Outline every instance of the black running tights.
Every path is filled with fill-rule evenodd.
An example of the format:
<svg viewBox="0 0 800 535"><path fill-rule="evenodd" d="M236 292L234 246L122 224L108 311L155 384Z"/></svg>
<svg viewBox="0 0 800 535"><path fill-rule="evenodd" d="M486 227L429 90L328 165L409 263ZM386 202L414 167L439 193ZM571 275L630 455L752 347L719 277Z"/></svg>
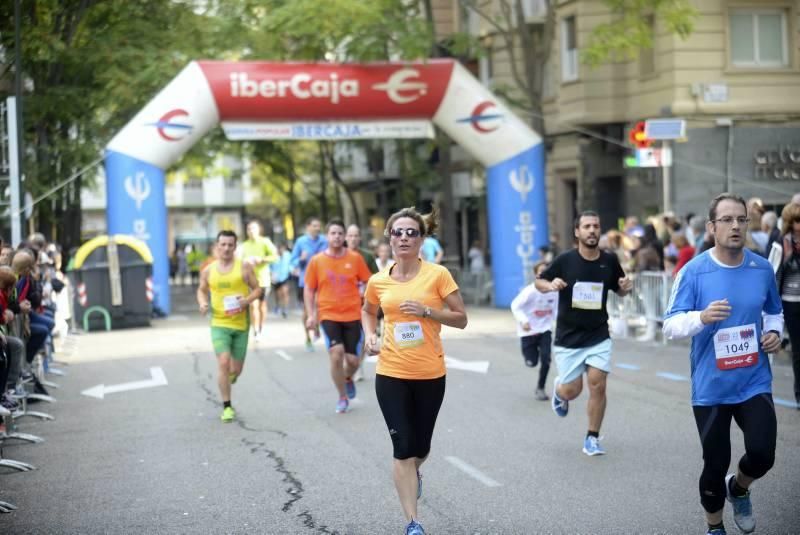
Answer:
<svg viewBox="0 0 800 535"><path fill-rule="evenodd" d="M731 458L730 428L732 418L743 431L744 437L745 453L739 462L738 467L743 474L756 479L763 477L774 464L776 444L777 424L773 401L771 395L766 393L757 395L739 404L707 406L694 406L693 409L702 444L704 467L699 482L699 487L701 502L705 510L711 514L723 508L726 496L725 481Z"/></svg>
<svg viewBox="0 0 800 535"><path fill-rule="evenodd" d="M445 376L436 379L422 380L401 379L377 374L375 382L376 395L393 444L394 459L425 458L430 450L434 426L445 394Z"/></svg>

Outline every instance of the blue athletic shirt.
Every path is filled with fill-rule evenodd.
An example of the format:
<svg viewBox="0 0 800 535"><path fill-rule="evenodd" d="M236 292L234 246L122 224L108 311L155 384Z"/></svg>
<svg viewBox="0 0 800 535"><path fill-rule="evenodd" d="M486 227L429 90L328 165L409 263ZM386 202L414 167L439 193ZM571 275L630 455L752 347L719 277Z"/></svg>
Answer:
<svg viewBox="0 0 800 535"><path fill-rule="evenodd" d="M298 284L300 288L304 287L305 274L307 266L313 256L327 249L328 243L326 237L320 234L315 241L309 235L305 234L297 238L291 254L291 262L292 268L299 267L300 271L299 275ZM304 251L308 253L305 260L299 259Z"/></svg>
<svg viewBox="0 0 800 535"><path fill-rule="evenodd" d="M762 331L762 312L772 315L781 313L782 306L772 268L767 260L745 248L743 263L736 267L725 267L712 258L710 250L698 255L683 267L674 282L665 319L680 313L704 310L710 302L727 298L731 307L731 314L726 320L708 325L692 338L691 351L692 405L703 406L740 403L758 394L771 393L772 375L768 358L760 346ZM719 329L756 324L755 340L759 342L758 363L752 366L722 370L718 368L714 345L714 336Z"/></svg>

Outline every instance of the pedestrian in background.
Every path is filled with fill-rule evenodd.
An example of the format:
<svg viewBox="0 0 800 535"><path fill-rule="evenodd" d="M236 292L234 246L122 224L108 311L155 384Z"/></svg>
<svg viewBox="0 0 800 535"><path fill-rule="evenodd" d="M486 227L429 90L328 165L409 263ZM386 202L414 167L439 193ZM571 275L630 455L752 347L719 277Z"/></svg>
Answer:
<svg viewBox="0 0 800 535"><path fill-rule="evenodd" d="M790 203L783 213L783 260L777 274L778 283L783 309L785 323L791 344L791 357L794 376L794 394L798 409L800 410L800 204Z"/></svg>
<svg viewBox="0 0 800 535"><path fill-rule="evenodd" d="M421 257L428 262L437 264L441 263L443 256L443 249L438 239L431 235L430 236L426 236L420 250Z"/></svg>
<svg viewBox="0 0 800 535"><path fill-rule="evenodd" d="M538 383L534 394L535 400L544 401L549 399L544 389L551 362L552 330L558 308L558 294L554 292L544 293L537 290L535 283L531 283L522 290L512 301L510 308L517 322L517 333L520 338L522 355L526 366L533 367L540 365ZM534 275L537 279L547 267L547 263L540 261L535 264L533 268Z"/></svg>
<svg viewBox="0 0 800 535"><path fill-rule="evenodd" d="M270 265L271 273L271 283L276 303L276 312L281 314L283 318L287 317L289 302L289 286L291 270L291 254L288 249L287 245L282 243L278 247L278 260Z"/></svg>

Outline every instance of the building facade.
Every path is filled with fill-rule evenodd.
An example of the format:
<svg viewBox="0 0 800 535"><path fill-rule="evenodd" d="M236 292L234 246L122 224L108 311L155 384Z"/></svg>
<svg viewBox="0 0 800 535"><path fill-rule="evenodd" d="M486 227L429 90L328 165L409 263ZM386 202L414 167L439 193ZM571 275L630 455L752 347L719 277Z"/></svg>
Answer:
<svg viewBox="0 0 800 535"><path fill-rule="evenodd" d="M687 122L687 138L672 145L672 166L669 170L669 206L678 215L705 212L710 197L729 190L745 197L760 197L766 205L781 208L800 186L800 0L693 0L698 15L693 32L685 41L669 32L664 22L653 15L646 20L653 30L653 48L640 51L638 57L590 68L580 62L581 47L588 43L593 30L613 17L602 0L552 0L555 11L555 26L550 59L543 77L543 100L548 150L547 170L549 225L564 247L571 242L573 216L582 209L595 209L601 214L605 228L615 227L624 215L648 216L662 211L665 205L662 168L627 168L624 162L632 153L626 134L637 122L657 118L681 118ZM489 50L482 73L488 84L514 84L507 52ZM492 27L483 23L478 32L491 38ZM540 9L539 3L527 0L532 10Z"/></svg>

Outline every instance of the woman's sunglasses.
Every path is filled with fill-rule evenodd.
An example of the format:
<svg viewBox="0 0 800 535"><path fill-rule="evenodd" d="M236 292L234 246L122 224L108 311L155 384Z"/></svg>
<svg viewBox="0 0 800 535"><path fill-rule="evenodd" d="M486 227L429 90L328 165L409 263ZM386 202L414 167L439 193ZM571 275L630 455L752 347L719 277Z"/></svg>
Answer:
<svg viewBox="0 0 800 535"><path fill-rule="evenodd" d="M421 232L417 229L411 228L394 228L390 230L390 235L396 237L401 237L404 233L407 237L412 238L419 237Z"/></svg>

